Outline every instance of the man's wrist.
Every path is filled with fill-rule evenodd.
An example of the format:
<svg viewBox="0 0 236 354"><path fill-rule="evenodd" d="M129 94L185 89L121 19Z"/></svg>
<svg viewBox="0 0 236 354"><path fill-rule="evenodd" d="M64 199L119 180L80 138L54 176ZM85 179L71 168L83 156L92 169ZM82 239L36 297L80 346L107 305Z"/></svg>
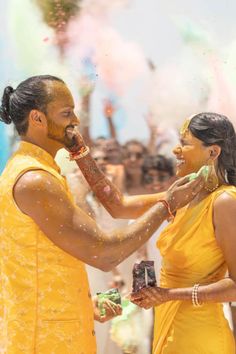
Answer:
<svg viewBox="0 0 236 354"><path fill-rule="evenodd" d="M168 203L169 204L172 215L176 215L175 214L178 208L178 204L176 198L172 195L173 194L167 191L166 196L165 198Z"/></svg>
<svg viewBox="0 0 236 354"><path fill-rule="evenodd" d="M171 210L171 207L168 201L168 199L161 199L156 203L162 203L165 207L167 212L167 216L165 217L174 218L174 216Z"/></svg>

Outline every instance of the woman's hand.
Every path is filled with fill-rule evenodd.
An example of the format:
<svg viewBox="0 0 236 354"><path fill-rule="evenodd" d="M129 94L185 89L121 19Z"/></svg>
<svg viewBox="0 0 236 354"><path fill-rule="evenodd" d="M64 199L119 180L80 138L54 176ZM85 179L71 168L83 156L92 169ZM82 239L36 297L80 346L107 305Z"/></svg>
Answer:
<svg viewBox="0 0 236 354"><path fill-rule="evenodd" d="M84 141L83 137L80 132L78 126L74 126L74 127L71 126L67 128L65 132L65 146L68 151L76 151L80 149L81 147L85 147L86 145Z"/></svg>
<svg viewBox="0 0 236 354"><path fill-rule="evenodd" d="M162 288L158 287L146 287L135 293L131 293L130 297L130 301L137 305L137 306L141 307L145 309L153 308L154 307L162 304L168 301L167 298L167 289Z"/></svg>
<svg viewBox="0 0 236 354"><path fill-rule="evenodd" d="M116 304L113 302L109 300L104 300L103 305L103 306L105 310L105 316L101 316L100 313L98 306L98 297L96 296L93 297L94 313L94 319L99 322L102 323L106 322L117 316L121 315L122 313L122 309L121 305Z"/></svg>
<svg viewBox="0 0 236 354"><path fill-rule="evenodd" d="M181 208L193 200L199 192L203 189L205 181L203 174L200 174L197 178L191 181L189 181L189 176L185 176L185 177L179 179L173 184L171 186L166 193L166 199L168 202L170 206L172 212L176 211L177 209Z"/></svg>

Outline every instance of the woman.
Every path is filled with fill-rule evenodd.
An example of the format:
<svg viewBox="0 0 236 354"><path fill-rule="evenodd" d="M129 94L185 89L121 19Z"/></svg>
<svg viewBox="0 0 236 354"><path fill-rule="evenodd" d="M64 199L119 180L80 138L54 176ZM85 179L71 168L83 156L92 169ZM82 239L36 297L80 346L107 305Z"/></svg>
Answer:
<svg viewBox="0 0 236 354"><path fill-rule="evenodd" d="M235 354L234 337L224 316L221 302L236 301L236 246L235 239L236 217L236 138L233 126L225 116L213 113L200 113L185 122L181 132L181 143L173 151L177 159L177 176L184 176L192 172L197 172L202 165L211 165L206 186L190 204L178 211L174 219L161 234L157 243L163 258L160 283L160 287L145 289L131 296L133 302L144 308L155 307L155 318L153 354ZM225 277L228 269L229 277Z"/></svg>
<svg viewBox="0 0 236 354"><path fill-rule="evenodd" d="M125 170L125 190L128 195L133 195L146 193L143 183L143 173L142 169L144 161L145 156L147 155L147 151L145 147L142 143L137 140L132 139L128 141L123 147L123 163Z"/></svg>

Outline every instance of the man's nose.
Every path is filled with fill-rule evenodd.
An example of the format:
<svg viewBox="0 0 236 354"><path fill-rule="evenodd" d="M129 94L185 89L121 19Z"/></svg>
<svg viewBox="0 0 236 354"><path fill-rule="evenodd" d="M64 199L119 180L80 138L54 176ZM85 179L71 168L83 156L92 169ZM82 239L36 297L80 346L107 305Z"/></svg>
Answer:
<svg viewBox="0 0 236 354"><path fill-rule="evenodd" d="M72 124L75 125L80 125L80 121L79 117L75 116L73 119Z"/></svg>

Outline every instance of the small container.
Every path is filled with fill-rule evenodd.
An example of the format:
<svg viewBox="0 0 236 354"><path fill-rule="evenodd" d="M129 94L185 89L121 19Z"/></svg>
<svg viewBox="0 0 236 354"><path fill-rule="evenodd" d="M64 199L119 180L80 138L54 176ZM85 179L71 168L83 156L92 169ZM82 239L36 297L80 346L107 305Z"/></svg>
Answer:
<svg viewBox="0 0 236 354"><path fill-rule="evenodd" d="M143 288L148 287L153 287L157 285L155 272L154 265L154 261L142 261L139 263L135 263L133 269L133 285L132 290L133 292L137 292Z"/></svg>

